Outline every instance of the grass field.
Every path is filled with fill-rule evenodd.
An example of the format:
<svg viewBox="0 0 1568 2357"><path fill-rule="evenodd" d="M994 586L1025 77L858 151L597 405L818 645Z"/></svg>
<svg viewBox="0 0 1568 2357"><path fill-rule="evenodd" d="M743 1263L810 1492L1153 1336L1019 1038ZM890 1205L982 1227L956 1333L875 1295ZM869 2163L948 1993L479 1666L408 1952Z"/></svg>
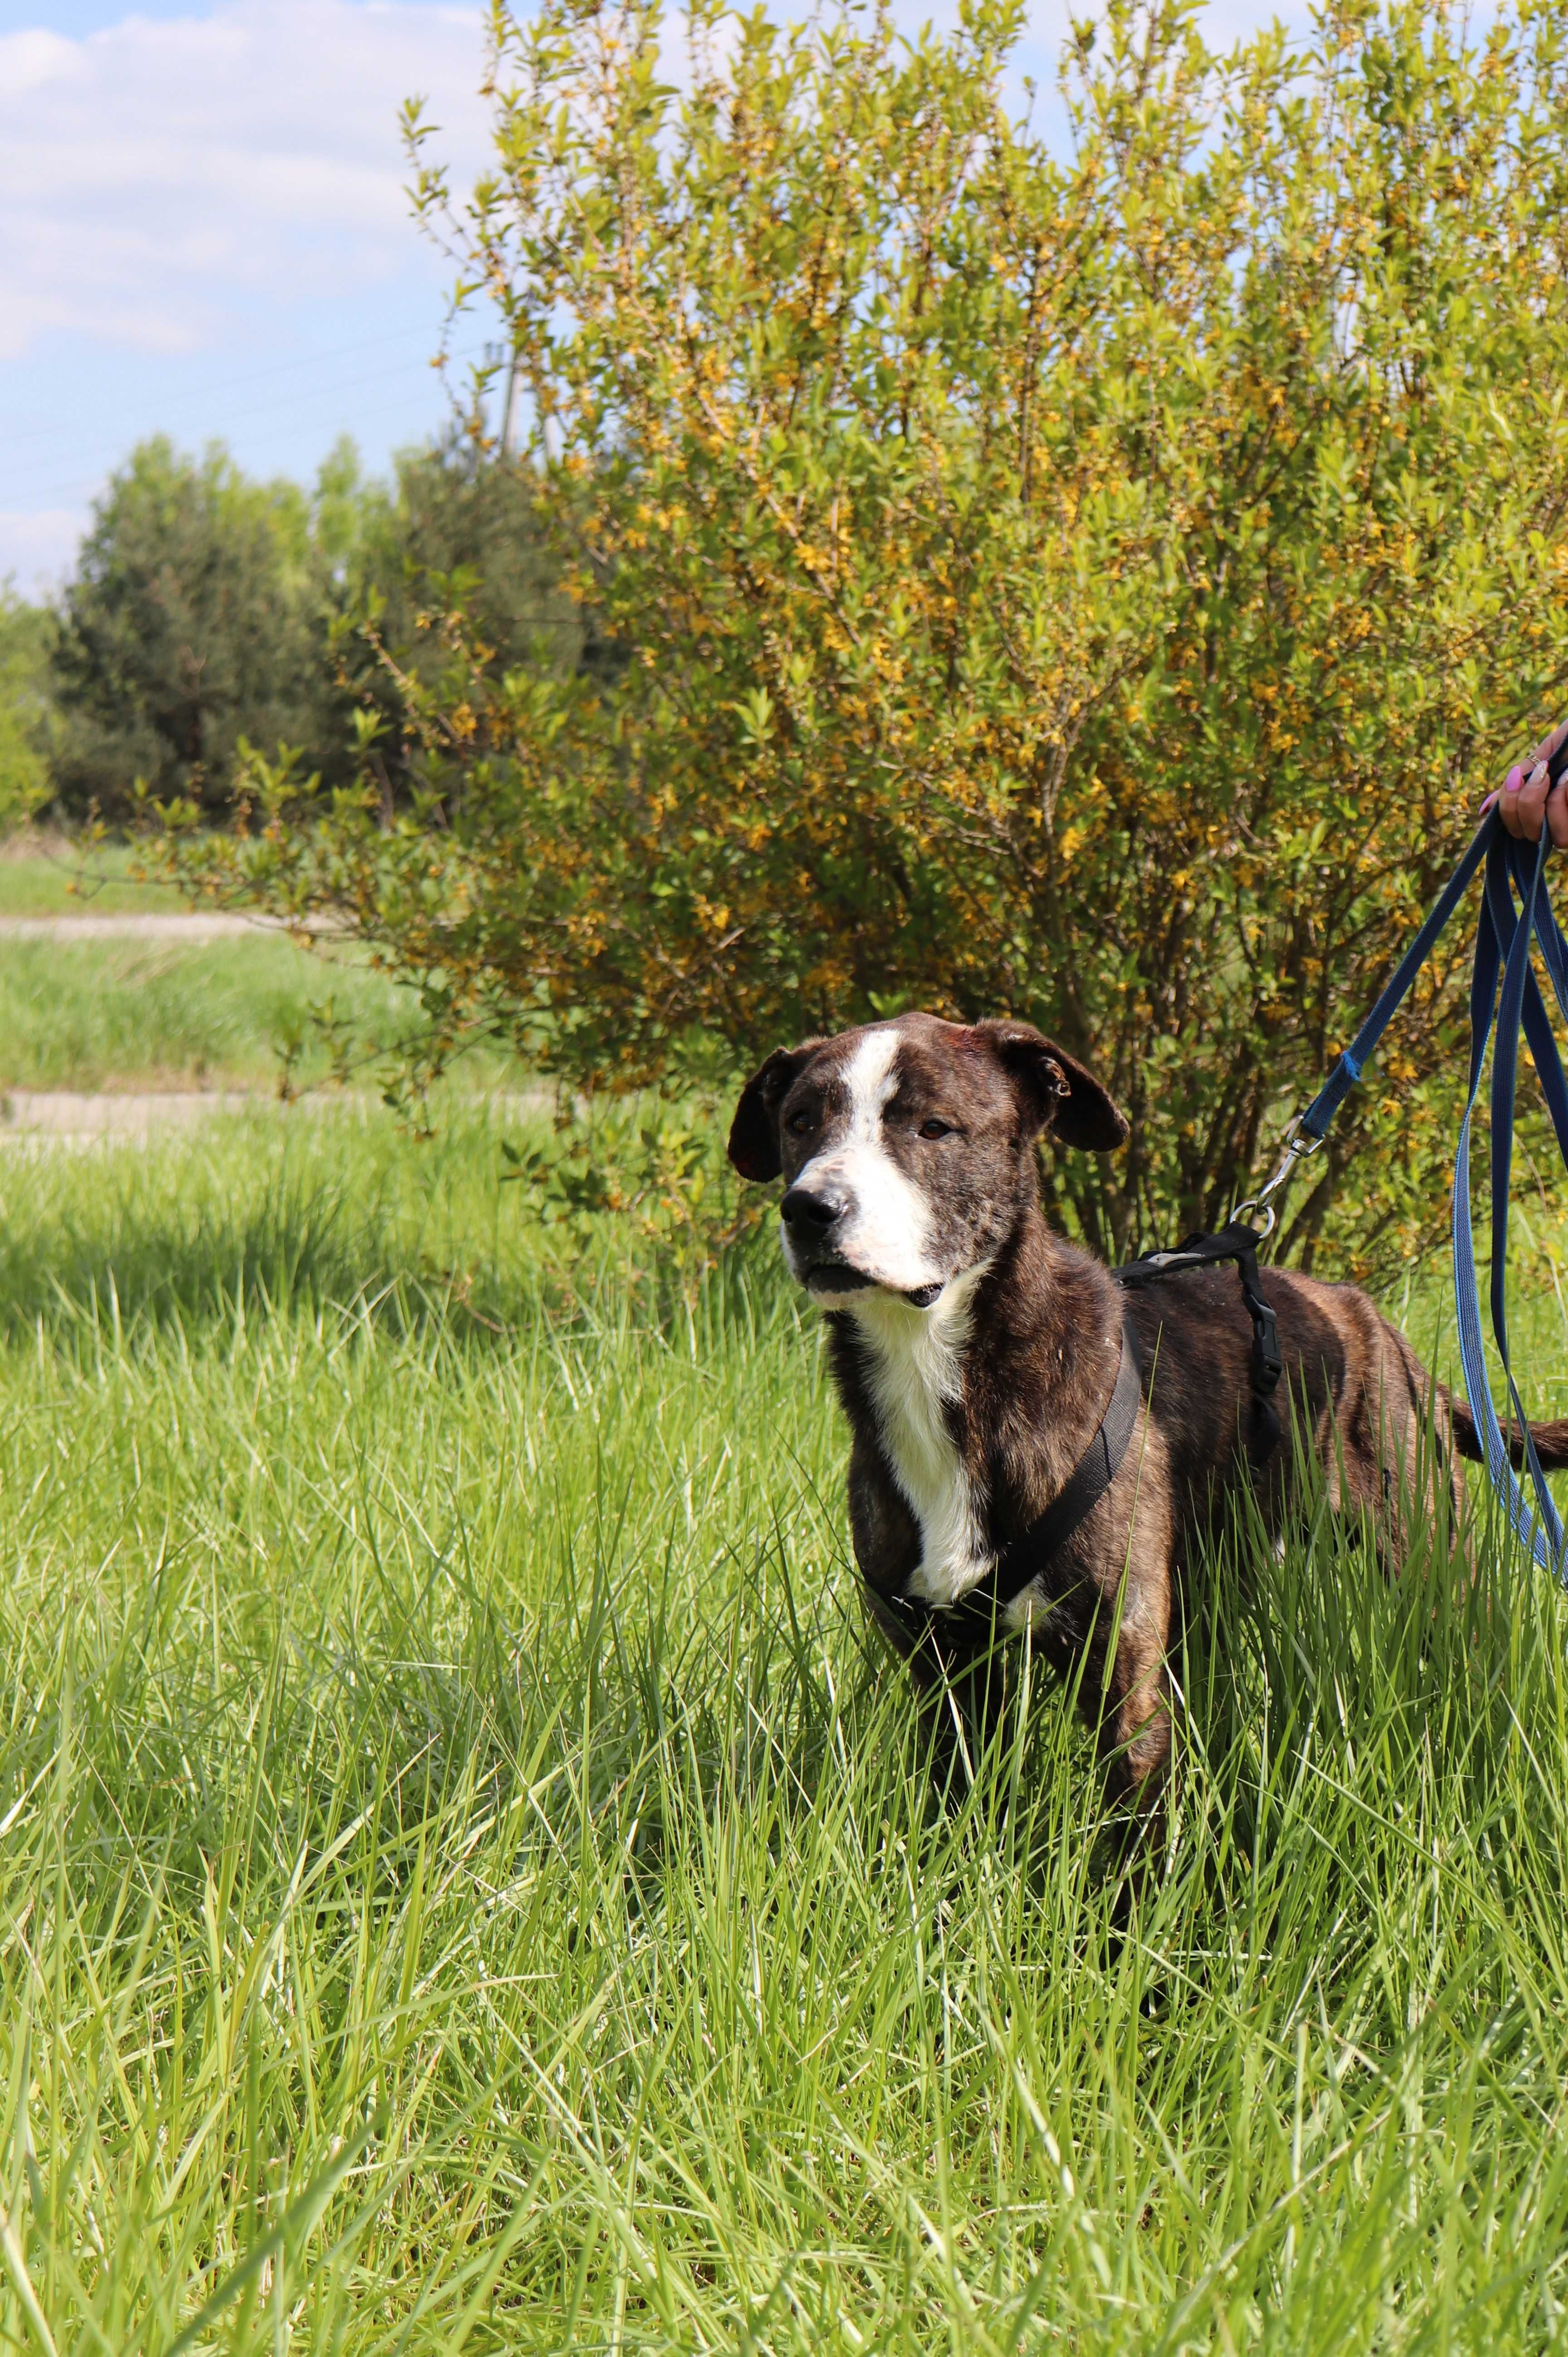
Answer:
<svg viewBox="0 0 1568 2357"><path fill-rule="evenodd" d="M328 1078L332 1052L315 1014L326 1008L364 1038L388 1043L416 1030L422 1019L414 994L375 973L347 944L323 943L312 952L280 933L259 931L251 937L215 940L13 938L0 942L0 1090L274 1089L286 1071L292 1085L307 1088ZM0 851L0 918L181 916L186 907L169 887L132 881L134 855L124 845L81 854L65 840ZM503 1054L486 1051L464 1061L467 1084L516 1085L521 1076Z"/></svg>
<svg viewBox="0 0 1568 2357"><path fill-rule="evenodd" d="M127 843L112 843L87 848L63 834L27 833L0 843L0 915L178 913L187 905L171 886L144 879L145 857Z"/></svg>
<svg viewBox="0 0 1568 2357"><path fill-rule="evenodd" d="M689 1297L622 1224L541 1231L504 1172L496 1115L456 1106L433 1146L349 1108L223 1121L157 1150L0 1158L0 1649L1 2347L59 2352L311 2351L1539 2351L1563 2345L1568 2289L1568 1688L1565 1611L1541 1578L1493 1558L1470 1591L1418 1560L1390 1583L1319 1541L1212 1571L1224 1652L1196 1628L1181 1669L1191 1708L1168 1852L1126 1921L1086 1740L1063 1696L1037 1675L979 1798L952 1816L929 1804L905 1689L861 1634L841 1514L843 1446L811 1332L762 1248L736 1253ZM1568 1369L1563 1317L1541 1295L1520 1338L1542 1399Z"/></svg>
<svg viewBox="0 0 1568 2357"><path fill-rule="evenodd" d="M15 940L0 943L0 1081L27 1090L227 1086L275 1087L287 1065L295 1085L307 1086L324 1077L331 1061L328 1045L311 1019L312 1008L328 1003L386 1039L402 1035L419 1020L410 993L366 968L303 949L283 935L262 934L189 945L177 942Z"/></svg>
<svg viewBox="0 0 1568 2357"><path fill-rule="evenodd" d="M421 1152L380 1123L319 1116L286 1135L244 1123L161 1156L19 1163L5 1169L3 1505L7 1558L3 1889L10 2339L27 2343L22 2268L56 2347L164 2350L215 2298L191 2346L813 2348L1546 2347L1555 2340L1568 2189L1559 2119L1568 2056L1562 1844L1568 1739L1562 1612L1538 1582L1498 1572L1462 1610L1416 1572L1390 1587L1308 1552L1254 1568L1255 1595L1230 1602L1238 1660L1188 1663L1197 1703L1169 1867L1122 1941L1085 1745L1057 1695L1043 1691L996 1784L1013 1805L945 1821L925 1806L905 1698L862 1644L843 1548L836 1436L810 1339L765 1265L725 1271L686 1313L612 1233L585 1265L556 1265L496 1189L499 1138L478 1119Z"/></svg>
<svg viewBox="0 0 1568 2357"><path fill-rule="evenodd" d="M255 937L213 941L10 939L0 942L0 1089L85 1091L135 1088L275 1087L286 1066L296 1086L323 1079L331 1058L312 1010L328 1005L384 1040L403 1035L420 1019L413 995L372 973L348 952L329 947L314 954L281 934L256 933ZM82 852L65 838L27 838L0 850L0 918L181 916L186 906L169 887L134 881L136 856L124 844Z"/></svg>

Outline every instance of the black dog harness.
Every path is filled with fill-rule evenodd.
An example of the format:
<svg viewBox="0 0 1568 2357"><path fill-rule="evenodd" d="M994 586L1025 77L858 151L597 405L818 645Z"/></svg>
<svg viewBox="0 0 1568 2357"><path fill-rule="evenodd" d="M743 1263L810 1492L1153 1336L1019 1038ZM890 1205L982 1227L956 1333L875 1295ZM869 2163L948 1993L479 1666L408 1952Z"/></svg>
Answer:
<svg viewBox="0 0 1568 2357"><path fill-rule="evenodd" d="M1263 1464L1282 1436L1273 1398L1283 1371L1274 1312L1261 1288L1256 1254L1266 1234L1234 1218L1220 1232L1193 1234L1173 1250L1149 1254L1112 1272L1117 1283L1133 1290L1165 1277L1230 1261L1237 1265L1243 1299L1252 1326L1251 1369L1252 1416L1247 1445L1249 1455L1256 1465Z"/></svg>
<svg viewBox="0 0 1568 2357"><path fill-rule="evenodd" d="M934 1638L970 1650L989 1646L1001 1631L1008 1607L1042 1575L1110 1488L1131 1446L1142 1401L1141 1356L1137 1334L1124 1309L1120 1366L1112 1395L1093 1437L1059 1493L1029 1528L1003 1549L992 1576L949 1605L906 1593L888 1594L866 1581L871 1598L916 1643ZM1118 1285L1135 1290L1165 1277L1227 1261L1235 1261L1252 1328L1251 1365L1252 1424L1246 1446L1254 1463L1262 1464L1280 1439L1279 1421L1271 1399L1283 1370L1273 1311L1261 1289L1256 1255L1262 1233L1234 1219L1219 1232L1193 1235L1174 1250L1152 1253L1111 1272Z"/></svg>

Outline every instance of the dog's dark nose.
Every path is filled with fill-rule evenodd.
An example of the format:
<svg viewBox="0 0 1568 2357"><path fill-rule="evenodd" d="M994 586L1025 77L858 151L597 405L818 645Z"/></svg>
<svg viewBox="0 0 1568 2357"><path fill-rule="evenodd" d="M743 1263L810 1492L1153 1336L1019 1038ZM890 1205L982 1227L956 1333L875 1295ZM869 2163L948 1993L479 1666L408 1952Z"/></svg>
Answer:
<svg viewBox="0 0 1568 2357"><path fill-rule="evenodd" d="M811 1188L795 1185L785 1193L780 1205L780 1214L787 1226L823 1233L833 1226L848 1208L846 1197L830 1187Z"/></svg>

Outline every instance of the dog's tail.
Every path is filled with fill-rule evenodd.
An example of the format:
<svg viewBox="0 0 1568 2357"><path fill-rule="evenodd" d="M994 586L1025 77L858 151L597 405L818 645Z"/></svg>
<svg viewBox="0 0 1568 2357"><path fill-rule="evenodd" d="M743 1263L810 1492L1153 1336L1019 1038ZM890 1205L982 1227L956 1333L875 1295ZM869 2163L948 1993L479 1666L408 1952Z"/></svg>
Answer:
<svg viewBox="0 0 1568 2357"><path fill-rule="evenodd" d="M1568 1469L1568 1419L1531 1424L1528 1427L1543 1471ZM1458 1399L1450 1399L1449 1409L1455 1447L1463 1458L1485 1462L1486 1449L1469 1406ZM1524 1465L1523 1439L1518 1424L1510 1423L1503 1426L1510 1462L1518 1469Z"/></svg>

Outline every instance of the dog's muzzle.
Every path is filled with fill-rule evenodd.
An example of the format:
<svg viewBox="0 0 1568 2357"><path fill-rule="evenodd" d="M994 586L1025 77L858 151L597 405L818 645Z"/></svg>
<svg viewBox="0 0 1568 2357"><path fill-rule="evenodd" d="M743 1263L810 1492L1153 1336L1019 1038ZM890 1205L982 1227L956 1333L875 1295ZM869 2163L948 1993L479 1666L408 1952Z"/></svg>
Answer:
<svg viewBox="0 0 1568 2357"><path fill-rule="evenodd" d="M779 1207L791 1267L799 1282L816 1294L830 1297L874 1288L892 1292L916 1308L929 1308L945 1290L941 1281L906 1290L891 1286L849 1263L833 1241L854 1209L853 1198L840 1187L825 1182L814 1186L794 1185L785 1193Z"/></svg>
<svg viewBox="0 0 1568 2357"><path fill-rule="evenodd" d="M779 1206L791 1265L799 1280L810 1289L825 1293L847 1293L866 1287L873 1282L865 1273L852 1267L832 1242L853 1207L849 1197L843 1189L827 1184L813 1187L796 1184L786 1192Z"/></svg>

